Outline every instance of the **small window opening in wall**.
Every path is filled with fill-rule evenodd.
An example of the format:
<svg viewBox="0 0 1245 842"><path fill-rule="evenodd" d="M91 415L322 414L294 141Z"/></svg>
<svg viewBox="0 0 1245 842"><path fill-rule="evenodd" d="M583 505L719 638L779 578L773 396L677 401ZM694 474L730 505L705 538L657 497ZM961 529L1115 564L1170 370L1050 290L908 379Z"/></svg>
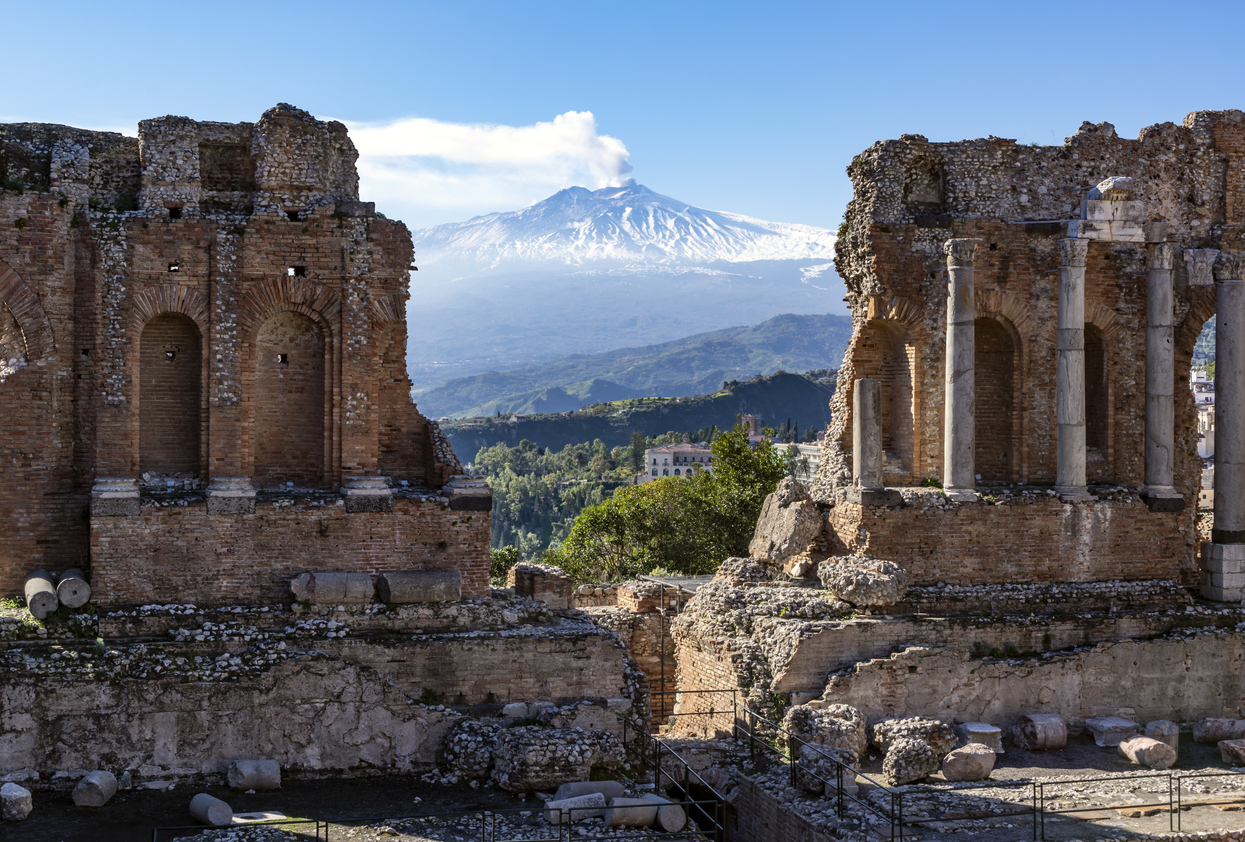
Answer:
<svg viewBox="0 0 1245 842"><path fill-rule="evenodd" d="M168 206L169 219L173 220L177 220L181 218L183 209L182 206Z"/></svg>
<svg viewBox="0 0 1245 842"><path fill-rule="evenodd" d="M279 353L276 357L277 364L283 366L288 365L288 354L284 353Z"/></svg>
<svg viewBox="0 0 1245 842"><path fill-rule="evenodd" d="M166 362L173 362L175 358L176 354L176 350L165 350L165 356Z"/></svg>
<svg viewBox="0 0 1245 842"><path fill-rule="evenodd" d="M288 210L286 212L287 218L291 221L300 221L300 212L296 210Z"/></svg>
<svg viewBox="0 0 1245 842"><path fill-rule="evenodd" d="M171 273L180 272L180 262L175 261L168 264L168 271Z"/></svg>
<svg viewBox="0 0 1245 842"><path fill-rule="evenodd" d="M298 266L289 266L287 272L288 276L304 277L306 274L306 267L300 265Z"/></svg>
<svg viewBox="0 0 1245 842"><path fill-rule="evenodd" d="M81 351L81 358L85 359L89 357L89 349L83 348Z"/></svg>
<svg viewBox="0 0 1245 842"><path fill-rule="evenodd" d="M998 244L996 243L991 243L989 246L989 250L992 251L997 251L998 249Z"/></svg>

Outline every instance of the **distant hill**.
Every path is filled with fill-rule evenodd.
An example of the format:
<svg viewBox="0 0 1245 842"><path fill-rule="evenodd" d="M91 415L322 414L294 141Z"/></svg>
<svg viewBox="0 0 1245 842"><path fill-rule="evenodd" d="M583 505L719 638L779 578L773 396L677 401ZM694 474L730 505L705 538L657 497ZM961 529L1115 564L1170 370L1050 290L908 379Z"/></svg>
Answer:
<svg viewBox="0 0 1245 842"><path fill-rule="evenodd" d="M786 370L838 368L851 335L851 320L847 316L784 314L750 327L737 327L698 334L670 342L591 355L569 355L541 364L503 372L494 371L456 379L414 395L422 413L430 417L492 416L499 412L563 412L591 403L654 395L670 397L715 393L723 382Z"/></svg>
<svg viewBox="0 0 1245 842"><path fill-rule="evenodd" d="M525 438L540 446L559 450L567 445L599 439L608 447L630 444L630 433L637 430L653 437L670 431L689 432L715 426L723 430L735 425L737 414L756 414L768 425L778 427L790 419L803 433L810 428L824 429L830 422L829 402L834 390L832 371L819 378L785 372L736 383L727 388L699 398L645 398L597 404L566 414L541 414L522 417L480 417L442 422L442 427L462 461L472 461L481 448L503 442L513 446Z"/></svg>

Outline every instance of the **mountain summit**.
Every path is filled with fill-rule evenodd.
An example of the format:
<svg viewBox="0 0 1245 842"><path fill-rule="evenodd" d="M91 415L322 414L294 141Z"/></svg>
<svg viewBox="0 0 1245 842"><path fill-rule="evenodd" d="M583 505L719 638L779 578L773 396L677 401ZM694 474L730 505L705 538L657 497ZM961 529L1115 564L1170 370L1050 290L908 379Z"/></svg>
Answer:
<svg viewBox="0 0 1245 842"><path fill-rule="evenodd" d="M700 209L633 183L591 191L579 186L567 188L522 210L484 215L465 222L441 225L414 233L418 261L429 266L439 263L470 264L491 269L537 263L579 267L595 264L702 265L722 261L732 263L763 260L833 260L834 235L828 230L803 225L769 222L733 213Z"/></svg>
<svg viewBox="0 0 1245 842"><path fill-rule="evenodd" d="M779 314L843 313L844 288L833 269L834 233L812 226L769 222L737 214L697 208L632 182L595 191L572 186L519 211L492 214L412 232L419 271L411 276L409 367L417 392L451 378L519 367L575 353L590 354L667 342L700 333L756 323Z"/></svg>

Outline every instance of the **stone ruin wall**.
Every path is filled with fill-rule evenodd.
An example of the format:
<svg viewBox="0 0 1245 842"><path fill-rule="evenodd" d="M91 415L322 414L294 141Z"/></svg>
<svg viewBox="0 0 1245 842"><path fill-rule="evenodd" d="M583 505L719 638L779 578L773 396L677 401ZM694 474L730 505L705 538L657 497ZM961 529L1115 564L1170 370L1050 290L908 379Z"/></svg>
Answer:
<svg viewBox="0 0 1245 842"><path fill-rule="evenodd" d="M405 365L407 284L413 252L408 230L359 201L354 149L343 127L282 104L253 124L210 123L175 117L143 121L138 139L43 124L0 125L0 392L0 594L18 594L27 570L83 567L114 581L109 598L128 601L171 586L145 579L153 563L172 579L196 566L253 564L251 591L270 596L277 569L289 564L288 548L329 521L344 528L340 510L327 519L318 501L268 501L278 509L267 515L207 516L202 491L219 477L244 477L257 488L284 489L284 483L330 494L357 478L388 477L394 488L417 490L386 515L396 522L372 543L362 542L357 569L375 572L391 567L462 569L466 595L487 593L487 504L455 502L451 478L461 469L439 430L411 402ZM90 491L100 478L147 478L141 518L92 516ZM179 599L209 603L219 597L209 577L191 576ZM335 547L359 525L310 542ZM183 498L148 494L170 483ZM274 375L277 350L291 359ZM285 554L246 558L242 549ZM330 569L352 569L349 557ZM231 545L210 546L223 534Z"/></svg>
<svg viewBox="0 0 1245 842"><path fill-rule="evenodd" d="M984 480L1045 483L1054 482L1055 310L1059 257L1056 245L1089 189L1108 175L1131 176L1153 219L1168 223L1167 240L1185 248L1238 248L1245 240L1245 115L1238 111L1192 112L1180 126L1168 122L1144 129L1137 140L1119 138L1110 124L1086 124L1061 147L1025 146L1000 138L933 144L917 134L878 143L856 157L848 169L855 190L836 249L836 267L846 283L855 326L832 404L834 425L826 445L816 489L825 497L849 477L852 382L867 375L883 381L884 447L888 452L888 485L910 485L942 474L943 368L947 278L942 243L951 238L980 237L975 276L978 318L992 321L979 356L979 428L978 466ZM1108 399L1098 453L1088 460L1089 480L1140 487L1143 463L1146 256L1144 244L1094 243L1090 246L1086 280L1086 322L1099 331L1105 356ZM1214 311L1214 289L1189 286L1185 262L1176 260L1177 485L1187 496L1198 487L1200 464L1195 453L1196 423L1187 377L1194 341ZM990 405L1012 403L1011 413Z"/></svg>
<svg viewBox="0 0 1245 842"><path fill-rule="evenodd" d="M1181 125L1166 123L1145 128L1136 140L1119 138L1110 124L1084 124L1062 147L1022 146L1001 137L937 144L915 134L877 143L856 157L848 169L855 189L836 248L836 267L846 283L855 326L831 405L834 422L826 441L814 493L825 503L835 502L828 531L841 550L915 559L917 582L1046 581L1071 559L1081 581L1121 578L1176 578L1196 586L1198 537L1194 515L1202 465L1196 453L1196 414L1189 386L1189 367L1196 338L1215 309L1214 287L1190 286L1187 259L1175 260L1175 485L1188 504L1185 512L1144 512L1137 494L1081 504L1069 531L1067 512L1039 512L1040 501L1011 499L1002 513L977 511L980 506L949 506L946 513L877 512L843 502L840 490L850 483L852 382L866 376L881 382L885 483L899 488L942 477L947 268L942 243L951 238L981 238L975 261L977 416L976 470L990 495L989 483L1051 485L1055 478L1056 290L1060 261L1057 245L1089 189L1108 176L1130 176L1151 220L1167 223L1167 241L1183 248L1237 249L1245 239L1245 113L1192 112ZM1099 383L1087 406L1087 474L1090 484L1141 488L1144 472L1146 281L1146 245L1094 241L1089 247L1085 292L1087 381ZM1043 548L1080 536L1084 551L1057 558Z"/></svg>

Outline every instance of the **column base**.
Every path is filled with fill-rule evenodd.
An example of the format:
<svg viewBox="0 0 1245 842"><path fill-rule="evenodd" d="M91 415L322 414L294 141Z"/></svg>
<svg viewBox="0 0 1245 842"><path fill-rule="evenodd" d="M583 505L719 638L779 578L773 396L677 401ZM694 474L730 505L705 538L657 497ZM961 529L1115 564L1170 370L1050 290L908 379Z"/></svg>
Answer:
<svg viewBox="0 0 1245 842"><path fill-rule="evenodd" d="M1207 599L1219 602L1240 602L1245 599L1245 544L1227 544L1204 542L1201 547L1200 571L1201 583L1201 595Z"/></svg>
<svg viewBox="0 0 1245 842"><path fill-rule="evenodd" d="M847 489L846 497L849 503L865 506L893 507L902 505L903 500L899 491L885 488L864 489L853 486Z"/></svg>
<svg viewBox="0 0 1245 842"><path fill-rule="evenodd" d="M254 514L256 494L249 478L225 477L213 477L206 491L208 515L221 515Z"/></svg>
<svg viewBox="0 0 1245 842"><path fill-rule="evenodd" d="M136 480L127 478L99 478L92 487L89 510L91 517L136 516L140 513L139 487Z"/></svg>
<svg viewBox="0 0 1245 842"><path fill-rule="evenodd" d="M393 512L393 495L385 477L371 476L369 477L349 477L341 491L345 499L345 510L349 513L372 512Z"/></svg>
<svg viewBox="0 0 1245 842"><path fill-rule="evenodd" d="M1073 487L1063 486L1056 486L1054 489L1058 495L1061 502L1070 503L1074 503L1093 502L1097 500L1095 496L1089 493L1086 486L1077 486Z"/></svg>
<svg viewBox="0 0 1245 842"><path fill-rule="evenodd" d="M1186 508L1183 496L1171 486L1154 486L1142 488L1140 496L1151 513L1166 512L1172 513L1182 511Z"/></svg>
<svg viewBox="0 0 1245 842"><path fill-rule="evenodd" d="M981 499L975 489L971 488L959 488L949 487L944 489L944 494L947 499L959 503L977 502Z"/></svg>

